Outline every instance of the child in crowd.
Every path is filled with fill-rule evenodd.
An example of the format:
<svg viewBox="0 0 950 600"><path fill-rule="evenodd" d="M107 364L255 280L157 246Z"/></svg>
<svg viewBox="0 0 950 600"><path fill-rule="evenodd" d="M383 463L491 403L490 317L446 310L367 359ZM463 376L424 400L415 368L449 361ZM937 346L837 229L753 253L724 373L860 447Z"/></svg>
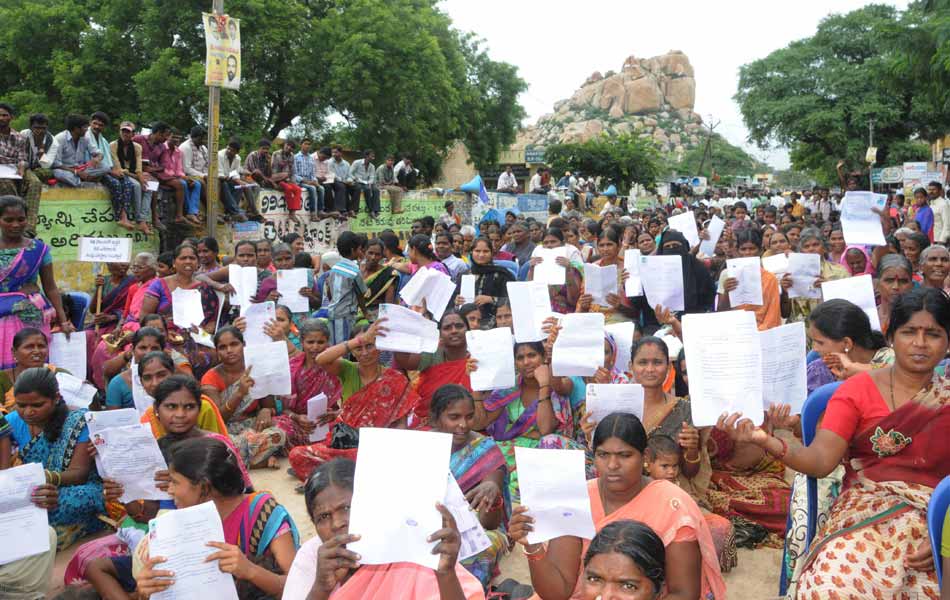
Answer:
<svg viewBox="0 0 950 600"><path fill-rule="evenodd" d="M682 450L678 443L671 437L664 434L652 434L648 439L644 468L651 479L666 480L677 483L680 472L680 463L682 456Z"/></svg>

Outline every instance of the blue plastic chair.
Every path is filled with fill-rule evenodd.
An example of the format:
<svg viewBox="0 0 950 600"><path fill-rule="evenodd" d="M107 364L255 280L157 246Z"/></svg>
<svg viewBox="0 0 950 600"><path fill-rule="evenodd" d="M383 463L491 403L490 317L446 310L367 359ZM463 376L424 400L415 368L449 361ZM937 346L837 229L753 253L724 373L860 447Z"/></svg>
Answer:
<svg viewBox="0 0 950 600"><path fill-rule="evenodd" d="M810 445L815 438L818 421L825 410L828 402L842 382L833 382L824 385L815 390L809 395L804 404L801 415L802 441L805 446ZM805 552L807 552L814 537L817 527L818 504L817 493L817 479L808 476L806 489L807 497L807 520Z"/></svg>
<svg viewBox="0 0 950 600"><path fill-rule="evenodd" d="M72 322L78 332L84 329L84 323L91 304L91 298L89 294L84 292L69 292L62 295L68 296L72 311Z"/></svg>
<svg viewBox="0 0 950 600"><path fill-rule="evenodd" d="M806 358L806 365L811 363L819 359L821 355L816 351L812 350L807 353Z"/></svg>
<svg viewBox="0 0 950 600"><path fill-rule="evenodd" d="M512 276L515 280L519 280L519 269L518 265L514 261L504 260L493 260L495 265L503 267L507 269L511 272Z"/></svg>
<svg viewBox="0 0 950 600"><path fill-rule="evenodd" d="M944 520L950 506L950 476L943 479L935 488L928 506L927 517L928 529L931 540L933 557L939 584L942 585L942 563L940 551Z"/></svg>
<svg viewBox="0 0 950 600"><path fill-rule="evenodd" d="M529 262L524 264L519 267L518 276L518 281L527 281L528 275L531 267Z"/></svg>

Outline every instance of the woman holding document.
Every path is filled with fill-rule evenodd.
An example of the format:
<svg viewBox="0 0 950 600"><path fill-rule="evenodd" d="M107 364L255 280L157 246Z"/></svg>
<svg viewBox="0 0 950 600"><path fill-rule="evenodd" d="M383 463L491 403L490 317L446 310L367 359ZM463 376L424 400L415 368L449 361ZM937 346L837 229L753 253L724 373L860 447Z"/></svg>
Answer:
<svg viewBox="0 0 950 600"><path fill-rule="evenodd" d="M49 343L46 335L38 329L29 327L20 330L13 338L12 343L15 366L10 369L0 371L0 394L2 394L2 406L0 406L0 414L15 410L14 384L19 374L28 369L45 366L55 372L67 372L48 364L49 356Z"/></svg>
<svg viewBox="0 0 950 600"><path fill-rule="evenodd" d="M896 298L914 288L913 276L914 272L911 263L903 256L899 254L889 254L882 257L878 266L879 275L876 289L880 297L878 308L879 320L883 334L887 335L892 304Z"/></svg>
<svg viewBox="0 0 950 600"><path fill-rule="evenodd" d="M49 522L57 531L57 547L61 550L67 548L80 538L100 530L105 524L97 518L104 510L101 482L93 466L88 448L89 435L84 418L85 410L69 410L60 395L55 373L48 368L30 368L19 375L14 388L17 409L5 417L10 430L9 437L0 437L0 468L11 467L11 441L16 450L17 461L24 463L41 463L45 469L47 483L58 488L54 498L50 498L46 506L49 510Z"/></svg>
<svg viewBox="0 0 950 600"><path fill-rule="evenodd" d="M728 270L724 269L719 278L719 286L718 311L725 311L734 308L740 310L749 310L755 313L758 329L762 331L776 327L782 324L782 311L783 299L786 303L788 299L783 297L782 291L775 276L760 266L760 271L762 295L762 305L744 304L732 308L728 294L739 287L739 280L729 276ZM736 233L736 243L738 251L738 257L759 257L762 249L761 235L754 229L745 229Z"/></svg>
<svg viewBox="0 0 950 600"><path fill-rule="evenodd" d="M700 509L688 493L669 481L651 479L643 474L644 452L647 445L647 435L639 419L633 414L613 413L602 420L594 431L592 445L598 477L588 482L588 491L595 528L599 533L612 523L628 520L640 521L651 528L661 539L665 548L666 581L661 594L664 600L726 599L726 587L721 575L713 541ZM532 583L537 596L546 599L585 599L582 561L591 543L573 536L558 537L545 544L529 544L526 537L533 524L529 506L515 508L508 533L515 542L522 544L529 561Z"/></svg>
<svg viewBox="0 0 950 600"><path fill-rule="evenodd" d="M376 341L377 334L384 332L385 318L368 327L364 323L355 327L352 339L328 348L316 356L315 364L340 380L342 409L327 413L335 419L326 440L296 447L291 450L289 456L290 463L296 475L303 481L321 464L338 457L355 459L357 448L332 448L330 442L337 426L341 424L354 429L365 427L407 428L410 415L420 400L406 376L398 370L380 365ZM355 362L342 358L352 352Z"/></svg>
<svg viewBox="0 0 950 600"><path fill-rule="evenodd" d="M114 409L131 408L135 406L132 389L133 385L131 366L113 377L107 388L106 399L106 408L110 410ZM159 330L149 327L144 327L135 332L132 338L131 347L131 363L136 363L149 353L163 350L165 345L165 337Z"/></svg>
<svg viewBox="0 0 950 600"><path fill-rule="evenodd" d="M869 318L861 308L845 299L832 299L818 305L810 314L807 333L814 350L822 356L806 365L808 394L828 383L849 378L856 373L893 364L894 356L893 350L888 345L882 333L872 330Z"/></svg>
<svg viewBox="0 0 950 600"><path fill-rule="evenodd" d="M548 285L552 308L556 313L565 314L574 312L579 298L583 278L582 274L583 264L580 253L571 247L566 257L560 256L556 258L556 263L565 269L565 283L560 285ZM564 235L560 229L549 227L544 233L542 244L543 249L565 248ZM537 256L531 257L528 281L534 281L534 268L544 260Z"/></svg>
<svg viewBox="0 0 950 600"><path fill-rule="evenodd" d="M213 339L220 363L205 373L201 380L201 391L215 402L227 424L228 432L240 450L242 459L251 468L277 468L276 453L283 449L286 442L286 434L274 425L275 399L271 396L253 400L250 393L255 383L249 369L245 366L244 351L245 343L242 333L234 326L227 326L218 330Z"/></svg>
<svg viewBox="0 0 950 600"><path fill-rule="evenodd" d="M494 321L497 299L502 298L507 298L507 283L515 280L510 271L493 263L493 251L491 241L483 236L474 240L470 253L471 274L475 276L475 299L457 297L456 301L459 305L463 302L474 302L479 308L481 312L481 320L484 325L490 328Z"/></svg>
<svg viewBox="0 0 950 600"><path fill-rule="evenodd" d="M170 482L168 491L178 509L187 508L209 501L213 502L222 522L225 542L207 542L208 561L217 561L219 570L233 575L240 597L278 597L282 595L287 574L294 560L299 543L299 533L288 511L268 492L244 493L244 481L235 455L222 441L203 437L183 441L175 445L168 460ZM169 587L174 581L174 574L161 567L167 557L149 556L147 536L135 551L142 567L134 572L138 593L146 598Z"/></svg>
<svg viewBox="0 0 950 600"><path fill-rule="evenodd" d="M810 546L798 582L798 598L826 597L853 589L868 597L939 597L926 522L927 504L936 484L950 473L950 447L945 443L950 424L950 386L934 370L950 348L950 300L941 290L921 289L900 296L893 304L888 337L895 351L894 365L857 375L842 383L828 403L819 429L810 446L793 449L738 414L722 415L717 426L738 441L751 442L792 469L816 478L825 477L847 457L844 488ZM773 425L788 426L788 406L771 407L768 418Z"/></svg>
<svg viewBox="0 0 950 600"><path fill-rule="evenodd" d="M605 316L605 324L611 324L630 321L638 318L638 312L633 306L630 299L622 292L626 278L621 251L621 244L623 237L623 229L619 226L604 225L597 238L597 250L600 258L592 264L602 267L615 265L617 270L618 289L621 293L607 295L608 306L593 303L592 296L585 291L581 295L577 304L577 312L602 312Z"/></svg>
<svg viewBox="0 0 950 600"><path fill-rule="evenodd" d="M845 267L831 262L825 259L827 248L827 243L817 228L807 228L801 232L798 244L798 252L806 254L816 254L820 256L820 274L814 283L814 287L819 287L821 282L848 278L850 275ZM822 302L820 298L815 299L799 297L790 299L791 307L789 321L806 321L812 310ZM793 281L791 273L786 273L781 280L781 288L786 291L792 287Z"/></svg>

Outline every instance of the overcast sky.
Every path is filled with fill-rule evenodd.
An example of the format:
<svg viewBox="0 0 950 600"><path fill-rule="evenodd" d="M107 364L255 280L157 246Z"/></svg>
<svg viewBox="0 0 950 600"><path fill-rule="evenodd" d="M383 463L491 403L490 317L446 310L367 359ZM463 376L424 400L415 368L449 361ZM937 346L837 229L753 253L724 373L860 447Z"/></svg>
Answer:
<svg viewBox="0 0 950 600"><path fill-rule="evenodd" d="M760 159L778 168L788 168L788 153L782 149L762 151L746 143L747 131L733 97L736 91L739 67L815 32L820 21L831 12L845 13L870 3L862 0L807 0L758 2L739 0L671 0L656 2L633 0L443 0L441 5L459 29L473 32L484 39L491 58L515 64L530 88L520 99L528 114L527 124L534 123L539 116L553 111L554 102L570 97L592 72L620 71L626 56L649 58L675 49L686 52L695 70L697 89L695 110L707 121L722 121L716 130L733 143L742 145ZM879 0L905 9L907 0Z"/></svg>

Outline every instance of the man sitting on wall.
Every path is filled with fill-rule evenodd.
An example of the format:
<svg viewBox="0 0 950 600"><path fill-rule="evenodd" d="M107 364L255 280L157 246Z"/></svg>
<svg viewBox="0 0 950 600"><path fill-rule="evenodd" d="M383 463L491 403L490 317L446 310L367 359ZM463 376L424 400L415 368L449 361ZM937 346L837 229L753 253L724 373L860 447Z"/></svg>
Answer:
<svg viewBox="0 0 950 600"><path fill-rule="evenodd" d="M16 195L25 199L28 208L27 229L34 236L41 190L41 181L30 171L30 145L27 137L11 129L10 124L15 115L12 106L0 103L0 170L0 195Z"/></svg>
<svg viewBox="0 0 950 600"><path fill-rule="evenodd" d="M296 223L300 222L295 213L302 208L302 188L294 183L294 166L295 160L294 155L295 143L291 140L286 140L279 151L273 154L272 161L272 179L283 192L289 215L290 220Z"/></svg>
<svg viewBox="0 0 950 600"><path fill-rule="evenodd" d="M129 219L135 187L131 179L125 175L120 166L114 164L111 153L111 147L103 132L110 122L108 116L102 112L97 112L90 116L90 126L86 133L87 141L94 159L98 160L98 164L87 169L86 174L93 177L98 177L100 182L109 190L112 202L113 213L118 225L126 230L132 230L136 227Z"/></svg>

